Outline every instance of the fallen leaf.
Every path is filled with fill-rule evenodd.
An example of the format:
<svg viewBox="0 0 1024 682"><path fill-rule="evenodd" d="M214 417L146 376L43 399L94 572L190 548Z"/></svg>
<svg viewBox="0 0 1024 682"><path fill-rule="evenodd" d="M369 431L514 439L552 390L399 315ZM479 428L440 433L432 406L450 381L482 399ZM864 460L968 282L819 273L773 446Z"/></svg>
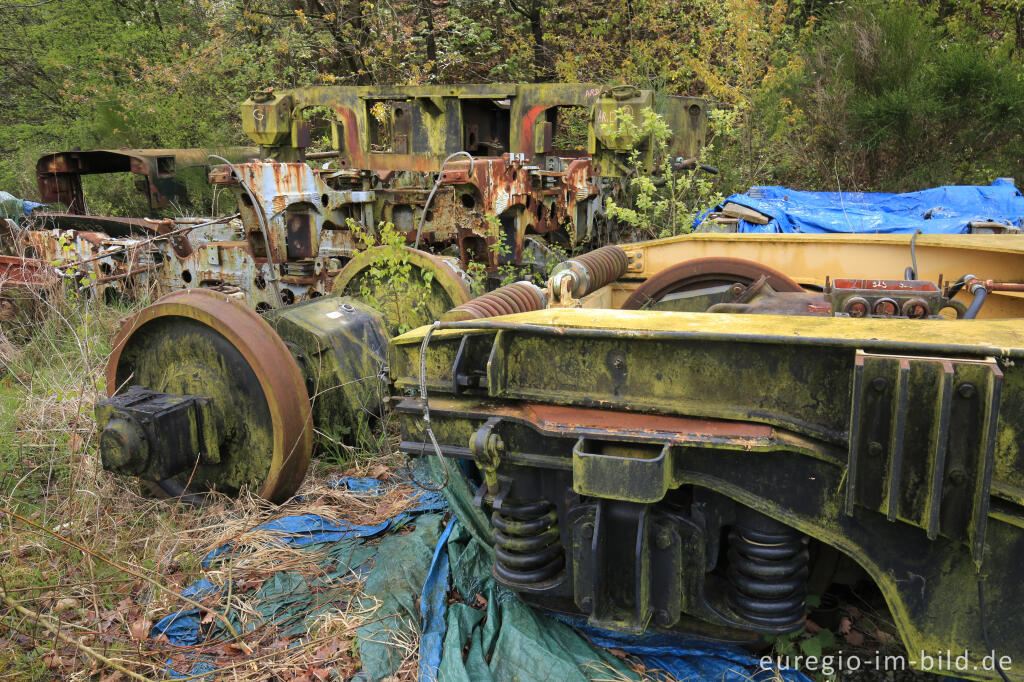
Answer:
<svg viewBox="0 0 1024 682"><path fill-rule="evenodd" d="M245 580L241 583L240 588L242 591L255 590L259 589L266 580L262 578L254 578Z"/></svg>
<svg viewBox="0 0 1024 682"><path fill-rule="evenodd" d="M129 624L129 631L133 637L140 639L146 639L148 636L153 624L151 620L143 616Z"/></svg>
<svg viewBox="0 0 1024 682"><path fill-rule="evenodd" d="M805 628L807 632L813 635L821 631L821 626L816 623L812 620L808 619L805 623Z"/></svg>
<svg viewBox="0 0 1024 682"><path fill-rule="evenodd" d="M861 646L864 641L864 636L859 632L855 630L850 630L850 632L846 633L844 637L847 643L853 646Z"/></svg>
<svg viewBox="0 0 1024 682"><path fill-rule="evenodd" d="M53 612L58 613L69 610L73 610L79 608L81 604L79 600L74 598L62 598L57 601L52 610Z"/></svg>
<svg viewBox="0 0 1024 682"><path fill-rule="evenodd" d="M227 647L230 651L244 653L248 655L252 653L251 648L247 646L244 642L238 641L233 641L228 643Z"/></svg>
<svg viewBox="0 0 1024 682"><path fill-rule="evenodd" d="M488 604L488 600L480 594L476 593L475 595L476 599L476 603L479 608L486 608L487 604Z"/></svg>
<svg viewBox="0 0 1024 682"><path fill-rule="evenodd" d="M213 611L205 611L201 619L201 624L205 625L213 622L216 617Z"/></svg>
<svg viewBox="0 0 1024 682"><path fill-rule="evenodd" d="M611 648L607 650L612 654L612 655L621 660L626 659L629 655L625 650L617 648Z"/></svg>
<svg viewBox="0 0 1024 682"><path fill-rule="evenodd" d="M77 432L73 432L69 435L68 442L69 454L74 454L78 452L84 442L81 436Z"/></svg>
<svg viewBox="0 0 1024 682"><path fill-rule="evenodd" d="M849 634L852 629L852 622L850 618L844 615L840 620L837 630L839 634L844 635Z"/></svg>

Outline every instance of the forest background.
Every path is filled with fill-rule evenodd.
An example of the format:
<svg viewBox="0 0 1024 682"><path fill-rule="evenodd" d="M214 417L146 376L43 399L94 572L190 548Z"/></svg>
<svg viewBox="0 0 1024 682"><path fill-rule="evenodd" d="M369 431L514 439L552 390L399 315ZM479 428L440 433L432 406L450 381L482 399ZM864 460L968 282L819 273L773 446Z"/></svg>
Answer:
<svg viewBox="0 0 1024 682"><path fill-rule="evenodd" d="M802 189L904 191L937 184L986 183L1001 175L1024 179L1024 0L311 0L0 0L0 188L29 199L35 196L34 163L41 153L72 148L212 146L243 142L237 106L255 88L323 84L401 84L564 80L653 87L665 93L700 95L715 100L728 115L719 118L709 161L723 170L717 190L725 194L757 184L784 184Z"/></svg>

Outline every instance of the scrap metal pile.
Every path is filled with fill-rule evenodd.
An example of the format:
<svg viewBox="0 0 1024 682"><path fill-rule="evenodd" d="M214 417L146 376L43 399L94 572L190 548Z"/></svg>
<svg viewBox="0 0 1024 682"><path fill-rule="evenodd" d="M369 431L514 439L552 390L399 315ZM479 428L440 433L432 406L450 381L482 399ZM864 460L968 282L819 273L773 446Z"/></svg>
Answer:
<svg viewBox="0 0 1024 682"><path fill-rule="evenodd" d="M126 323L107 371L111 397L97 405L104 467L159 482L171 493L249 488L274 501L289 497L302 479L319 431L338 432L389 408L400 417L403 453L429 459L435 478L464 522L478 524L492 541L494 578L542 608L585 615L593 626L633 633L663 629L752 646L803 626L808 598L835 581L869 578L882 590L908 651L964 650L980 659L992 648L1011 656L1024 653L1015 605L1023 596L1015 568L1024 558L1024 475L1021 404L1024 333L1020 304L1024 243L1013 235L932 235L916 237L913 248L920 271L899 279L910 258L910 235L834 235L829 237L703 234L626 246L608 246L558 265L544 289L519 281L452 309L436 323L389 339L387 316L354 298L332 295L259 315L238 301L206 289L171 293ZM761 262L725 254L778 254ZM979 669L971 678L994 679L996 671ZM963 273L943 282L937 267Z"/></svg>
<svg viewBox="0 0 1024 682"><path fill-rule="evenodd" d="M708 104L699 98L669 97L655 102L653 91L626 87L608 88L579 84L392 87L318 87L259 93L242 105L243 129L259 147L218 150L103 150L49 154L38 161L37 178L42 201L66 205L64 213L36 212L33 217L0 230L0 254L29 258L40 269L56 263L59 273L94 295L122 295L152 285L159 292L200 286L237 294L260 311L328 294L336 284L352 293L362 286L375 254L359 258L367 241L379 241L378 225L389 223L414 247L440 258L414 257L413 270L443 279L438 312L469 299L470 264L480 264L485 274L476 276L481 286L492 287L510 267L525 275L543 274L556 259L551 247L567 249L614 240L614 225L602 215L605 197L622 195L631 152L640 149L642 165L650 169L652 141L618 135L616 126L625 119L640 124L643 108L656 108L676 132L668 149L681 162L695 156L704 142ZM178 173L204 166L214 190L229 190L237 207L235 215L209 218L121 218L86 215L83 175L134 172L151 208L180 207L185 195ZM12 277L6 287L31 285ZM314 141L329 151L308 152Z"/></svg>
<svg viewBox="0 0 1024 682"><path fill-rule="evenodd" d="M491 541L494 579L541 607L586 617L591 625L631 633L660 630L755 646L804 627L809 598L834 584L870 579L884 596L908 652L965 651L976 666L960 676L990 680L1003 673L981 663L990 650L1024 661L1018 610L1024 588L1016 573L1024 555L1024 239L1012 234L693 234L664 240L605 246L555 265L543 288L532 282L555 246L595 245L616 237L600 214L603 197L621 189L628 146L600 124L655 104L647 91L550 85L314 89L261 93L243 106L245 129L267 159L212 167L210 180L233 191L239 220L202 229L239 230L232 238L197 239L180 221L147 242L153 270L175 290L129 319L115 340L107 369L108 398L96 404L103 467L154 482L174 496L250 489L275 502L295 494L317 445L314 433L351 437L388 411L399 417L403 453L423 458L460 519ZM397 335L402 307L378 305L366 294L380 251L361 251L359 233L390 221L409 246L395 256L426 284L432 303L418 312L421 326ZM680 157L692 156L703 141L705 104L682 99L666 109ZM560 149L562 107L586 107L586 149ZM467 279L473 262L483 267L490 292L471 299ZM331 152L307 153L322 115ZM522 281L494 288L502 266L514 266Z"/></svg>

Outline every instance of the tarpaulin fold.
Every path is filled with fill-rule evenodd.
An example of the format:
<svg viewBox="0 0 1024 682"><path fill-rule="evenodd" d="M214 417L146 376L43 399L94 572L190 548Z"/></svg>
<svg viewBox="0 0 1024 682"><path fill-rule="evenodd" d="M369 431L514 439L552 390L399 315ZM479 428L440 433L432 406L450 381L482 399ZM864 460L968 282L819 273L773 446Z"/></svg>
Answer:
<svg viewBox="0 0 1024 682"><path fill-rule="evenodd" d="M804 675L794 670L763 671L757 658L736 647L659 634L633 636L588 627L585 619L551 615L529 607L514 594L496 583L491 576L493 557L490 528L482 511L473 505L474 490L464 477L452 475L444 492L453 509L461 510L440 538L420 597L424 634L421 640L419 682L452 682L522 680L629 680L674 678L678 680L719 680L723 682L750 682L782 679L791 682L810 682ZM601 647L613 647L635 656L647 672L643 675ZM444 480L444 464L432 456L428 460L434 479ZM445 606L446 601L438 597L449 590L462 599Z"/></svg>
<svg viewBox="0 0 1024 682"><path fill-rule="evenodd" d="M1000 178L986 186L943 186L905 193L829 192L801 191L779 186L752 187L747 193L731 195L719 205L700 214L694 222L694 229L702 224L711 212L723 210L726 203L735 203L757 211L771 219L764 225L739 219L736 231L746 233L912 233L919 230L925 234L957 234L967 232L970 222L995 222L1019 229L1024 228L1024 198L1011 179Z"/></svg>
<svg viewBox="0 0 1024 682"><path fill-rule="evenodd" d="M761 679L754 657L735 648L664 636L636 638L587 627L583 619L556 617L530 607L491 578L492 553L489 524L480 509L473 505L473 488L458 469L453 469L444 496L457 513L441 531L445 500L433 492L420 492L416 508L377 525L357 525L310 515L287 516L258 526L278 534L283 545L322 553L320 574L307 577L296 571L280 570L269 576L250 600L258 617L244 626L232 610L227 615L239 632L273 622L285 636L302 637L313 620L354 599L372 600L376 606L371 618L356 629L356 644L366 680L383 680L395 674L408 652L408 642L419 638L419 682L454 681L658 679L748 681ZM169 615L152 627L151 636L165 635L172 645L189 646L225 634L217 620L203 626L198 608ZM200 655L190 655L187 669L174 669L168 660L170 677L208 673L215 667ZM220 590L205 578L185 590L194 599L202 599ZM379 481L348 479L341 484L361 492L384 488ZM603 647L614 647L633 655L647 673L642 674ZM435 458L423 458L436 480L444 480L443 467ZM222 558L226 550L223 546L205 558L208 566ZM801 674L783 670L782 679L807 682ZM387 535L414 520L412 532ZM356 575L365 580L357 596L353 590Z"/></svg>

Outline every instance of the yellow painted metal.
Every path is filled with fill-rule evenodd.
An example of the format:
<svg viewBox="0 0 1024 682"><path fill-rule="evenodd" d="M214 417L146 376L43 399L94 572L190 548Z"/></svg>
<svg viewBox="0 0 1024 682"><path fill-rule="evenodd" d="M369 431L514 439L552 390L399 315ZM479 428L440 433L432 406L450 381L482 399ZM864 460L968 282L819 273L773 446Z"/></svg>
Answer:
<svg viewBox="0 0 1024 682"><path fill-rule="evenodd" d="M945 352L955 352L956 348L989 348L993 356L1000 357L1024 355L1024 320L917 320L902 318L839 318L824 316L748 315L595 309L553 308L544 310L492 318L485 322L497 323L533 324L554 327L613 330L621 334L691 333L706 336L721 333L738 342L744 339L786 339L789 343L812 344L819 342L848 342L853 346L868 344L887 343L902 347L932 346ZM419 343L427 328L423 327L393 339L393 345ZM441 329L433 334L438 338L466 331Z"/></svg>
<svg viewBox="0 0 1024 682"><path fill-rule="evenodd" d="M621 245L630 257L630 264L625 276L610 288L611 306L618 308L638 284L668 267L691 259L709 257L732 257L754 261L779 270L803 285L823 286L826 277L899 279L911 263L910 234L759 234L695 233L664 239ZM1024 236L1011 235L918 235L915 246L919 279L952 281L965 274L1006 282L1024 282ZM979 315L984 318L1024 317L1024 295L1008 292L993 292ZM584 301L585 308L601 305L596 297L594 301ZM969 295L962 292L958 299L969 303Z"/></svg>

